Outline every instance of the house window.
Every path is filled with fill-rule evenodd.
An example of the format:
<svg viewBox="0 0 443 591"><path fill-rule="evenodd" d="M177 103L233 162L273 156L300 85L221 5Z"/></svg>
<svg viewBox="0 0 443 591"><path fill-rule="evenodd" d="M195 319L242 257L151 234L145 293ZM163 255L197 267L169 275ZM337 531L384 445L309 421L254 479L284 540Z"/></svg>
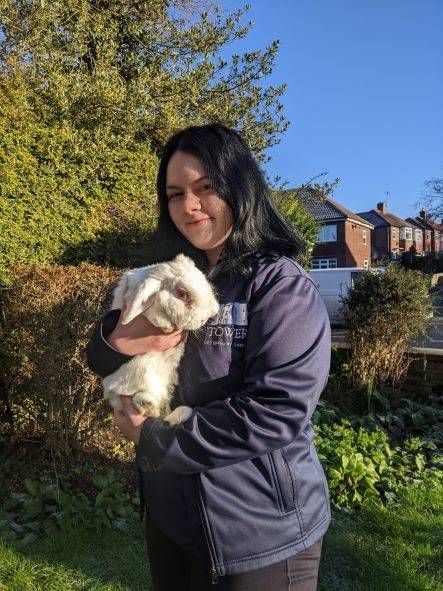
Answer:
<svg viewBox="0 0 443 591"><path fill-rule="evenodd" d="M418 242L422 242L422 231L418 229L415 229L415 241Z"/></svg>
<svg viewBox="0 0 443 591"><path fill-rule="evenodd" d="M400 230L400 238L406 240L412 240L412 228L404 227L403 226Z"/></svg>
<svg viewBox="0 0 443 591"><path fill-rule="evenodd" d="M363 244L367 245L367 233L366 229L363 229Z"/></svg>
<svg viewBox="0 0 443 591"><path fill-rule="evenodd" d="M333 242L337 240L337 225L327 225L320 228L318 232L317 242L321 243L324 242Z"/></svg>
<svg viewBox="0 0 443 591"><path fill-rule="evenodd" d="M366 269L368 269L368 260L364 260L363 267Z"/></svg>
<svg viewBox="0 0 443 591"><path fill-rule="evenodd" d="M392 238L395 238L396 240L397 236L397 228L392 228Z"/></svg>
<svg viewBox="0 0 443 591"><path fill-rule="evenodd" d="M328 258L322 259L318 258L314 258L311 262L311 269L320 269L337 268L337 259L335 258Z"/></svg>

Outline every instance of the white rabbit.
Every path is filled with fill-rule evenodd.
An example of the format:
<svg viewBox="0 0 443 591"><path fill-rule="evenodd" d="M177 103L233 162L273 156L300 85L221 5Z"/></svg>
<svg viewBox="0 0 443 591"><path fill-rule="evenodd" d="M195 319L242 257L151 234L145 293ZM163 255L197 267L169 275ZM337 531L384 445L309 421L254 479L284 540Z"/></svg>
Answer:
<svg viewBox="0 0 443 591"><path fill-rule="evenodd" d="M151 323L167 333L177 330L197 330L219 312L219 306L210 283L190 258L180 253L171 261L125 271L114 291L111 309L121 309L127 305L121 324L126 324L142 313ZM154 351L136 356L113 373L103 379L104 398L108 400L113 408L122 409L120 395L133 395L133 402L140 412L149 416L162 417L171 424L181 423L192 415L192 408L185 406L180 406L170 413L169 402L178 378L177 369L184 350L184 342L166 351Z"/></svg>

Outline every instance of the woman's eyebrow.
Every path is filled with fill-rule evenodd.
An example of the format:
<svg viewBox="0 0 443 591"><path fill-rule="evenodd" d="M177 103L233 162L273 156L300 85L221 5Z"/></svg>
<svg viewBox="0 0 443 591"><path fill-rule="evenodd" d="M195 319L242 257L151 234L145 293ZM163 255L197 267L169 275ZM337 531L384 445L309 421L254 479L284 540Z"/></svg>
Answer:
<svg viewBox="0 0 443 591"><path fill-rule="evenodd" d="M203 180L207 180L209 176L205 175L191 182L193 183L190 184L194 184L199 182ZM168 185L167 184L166 189L181 189L181 187L173 185Z"/></svg>

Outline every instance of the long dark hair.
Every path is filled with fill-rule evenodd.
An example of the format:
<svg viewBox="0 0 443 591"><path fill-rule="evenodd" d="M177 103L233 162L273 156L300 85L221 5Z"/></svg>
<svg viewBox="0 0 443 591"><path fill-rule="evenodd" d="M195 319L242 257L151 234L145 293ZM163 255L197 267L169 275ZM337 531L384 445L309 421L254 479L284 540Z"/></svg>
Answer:
<svg viewBox="0 0 443 591"><path fill-rule="evenodd" d="M233 274L248 275L251 271L251 260L255 254L260 253L275 259L283 255L296 259L304 253L304 245L295 227L283 218L274 204L263 173L245 142L237 132L219 124L210 124L199 126L191 126L179 131L170 137L164 149L159 168L157 179L157 189L159 208L159 216L156 240L157 245L162 251L161 260L167 260L179 252L184 252L193 258L198 266L203 269L209 265L203 251L195 248L181 235L170 218L166 190L166 176L167 166L172 155L177 151L189 153L198 158L204 167L212 187L231 208L233 220L233 228L224 246L222 257Z"/></svg>

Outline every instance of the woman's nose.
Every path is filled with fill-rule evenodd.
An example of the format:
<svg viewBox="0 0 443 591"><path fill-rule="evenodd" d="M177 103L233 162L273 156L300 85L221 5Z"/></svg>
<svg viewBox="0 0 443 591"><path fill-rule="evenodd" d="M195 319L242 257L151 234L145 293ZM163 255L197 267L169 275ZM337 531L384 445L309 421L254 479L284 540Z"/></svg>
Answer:
<svg viewBox="0 0 443 591"><path fill-rule="evenodd" d="M199 197L192 192L193 191L189 191L185 193L184 206L185 209L187 213L189 213L195 210L200 210L201 208L201 203Z"/></svg>

